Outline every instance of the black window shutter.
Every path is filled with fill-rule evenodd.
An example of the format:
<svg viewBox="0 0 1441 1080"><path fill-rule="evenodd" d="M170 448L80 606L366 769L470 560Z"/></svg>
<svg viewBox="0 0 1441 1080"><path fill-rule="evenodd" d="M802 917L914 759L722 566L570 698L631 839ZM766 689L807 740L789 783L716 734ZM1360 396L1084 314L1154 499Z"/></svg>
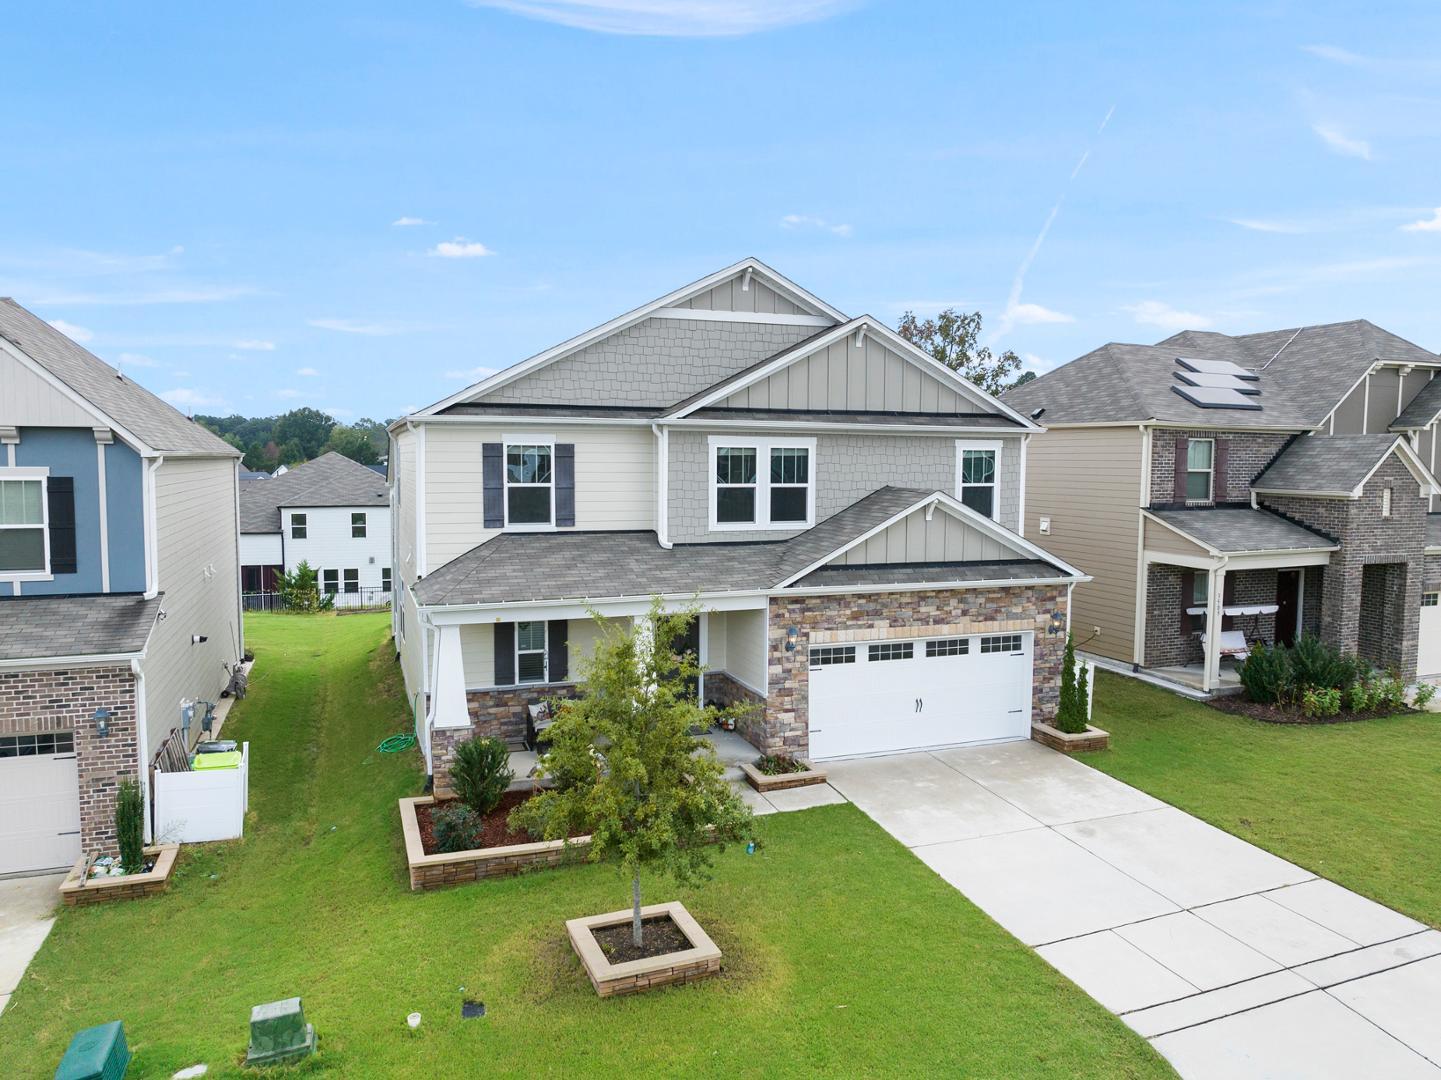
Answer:
<svg viewBox="0 0 1441 1080"><path fill-rule="evenodd" d="M495 623L494 630L494 680L497 685L514 685L516 681L515 670L515 623Z"/></svg>
<svg viewBox="0 0 1441 1080"><path fill-rule="evenodd" d="M1187 609L1193 605L1195 577L1195 572L1183 572L1181 576L1181 605L1180 609L1181 621L1181 631L1183 635L1189 635L1192 630L1192 618Z"/></svg>
<svg viewBox="0 0 1441 1080"><path fill-rule="evenodd" d="M1173 498L1176 502L1182 503L1186 502L1187 482L1188 450L1189 440L1184 436L1180 436L1176 439Z"/></svg>
<svg viewBox="0 0 1441 1080"><path fill-rule="evenodd" d="M77 574L77 557L74 482L72 477L51 476L48 480L48 520L51 569L52 574Z"/></svg>
<svg viewBox="0 0 1441 1080"><path fill-rule="evenodd" d="M1226 502L1228 487L1227 481L1228 469L1228 440L1218 437L1214 442L1213 469L1213 502Z"/></svg>
<svg viewBox="0 0 1441 1080"><path fill-rule="evenodd" d="M556 523L557 527L573 527L575 523L575 494L574 489L575 477L574 462L575 448L574 444L555 444L555 501Z"/></svg>
<svg viewBox="0 0 1441 1080"><path fill-rule="evenodd" d="M482 447L483 469L483 503L484 527L488 529L499 529L504 527L504 506L503 445L499 443L484 443Z"/></svg>
<svg viewBox="0 0 1441 1080"><path fill-rule="evenodd" d="M552 620L547 623L548 675L548 682L563 682L568 680L568 620Z"/></svg>

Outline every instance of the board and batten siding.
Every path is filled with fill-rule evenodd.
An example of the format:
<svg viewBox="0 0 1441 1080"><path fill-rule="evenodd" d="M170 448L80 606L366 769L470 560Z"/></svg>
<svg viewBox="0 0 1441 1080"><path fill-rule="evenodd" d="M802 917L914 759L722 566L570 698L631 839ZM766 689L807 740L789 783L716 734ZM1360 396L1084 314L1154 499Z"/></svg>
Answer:
<svg viewBox="0 0 1441 1080"><path fill-rule="evenodd" d="M0 398L0 427L93 427L103 424L95 415L76 403L51 385L31 368L0 349L0 385L4 391Z"/></svg>
<svg viewBox="0 0 1441 1080"><path fill-rule="evenodd" d="M1143 440L1140 428L1053 429L1033 437L1028 448L1025 535L1095 579L1075 586L1070 621L1077 640L1084 641L1099 627L1101 633L1085 645L1085 650L1131 663L1133 659ZM1050 518L1049 534L1041 534L1040 518Z"/></svg>
<svg viewBox="0 0 1441 1080"><path fill-rule="evenodd" d="M918 510L866 540L834 560L835 564L861 565L963 561L992 561L1017 557L1013 551L969 524L944 511L935 511L928 522L925 510Z"/></svg>
<svg viewBox="0 0 1441 1080"><path fill-rule="evenodd" d="M497 534L499 530L484 528L482 448L486 442L504 442L507 435L544 435L575 446L575 530L654 530L655 454L653 434L647 426L575 426L529 423L498 425L429 425L426 430L425 470L427 508L426 521L427 564L431 572Z"/></svg>
<svg viewBox="0 0 1441 1080"><path fill-rule="evenodd" d="M810 314L762 282L754 278L749 281L748 287L743 287L744 281L743 275L738 275L674 306L687 309L780 314Z"/></svg>
<svg viewBox="0 0 1441 1080"><path fill-rule="evenodd" d="M229 678L221 663L238 660L242 647L238 607L238 541L236 460L229 458L170 458L158 468L155 478L158 588L163 592L164 617L155 624L143 666L149 751L153 754L169 730L181 725L181 700L219 701ZM199 736L198 714L191 731L192 741ZM208 640L192 644L192 635L202 635Z"/></svg>

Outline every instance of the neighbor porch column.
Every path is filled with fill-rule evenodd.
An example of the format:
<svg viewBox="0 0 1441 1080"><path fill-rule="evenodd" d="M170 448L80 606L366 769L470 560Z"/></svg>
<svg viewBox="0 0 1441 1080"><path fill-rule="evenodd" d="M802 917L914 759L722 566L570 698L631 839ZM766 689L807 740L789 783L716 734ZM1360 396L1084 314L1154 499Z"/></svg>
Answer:
<svg viewBox="0 0 1441 1080"><path fill-rule="evenodd" d="M1224 587L1226 570L1223 562L1211 571L1208 585L1202 689L1208 693L1214 689L1219 680L1219 668L1224 607Z"/></svg>

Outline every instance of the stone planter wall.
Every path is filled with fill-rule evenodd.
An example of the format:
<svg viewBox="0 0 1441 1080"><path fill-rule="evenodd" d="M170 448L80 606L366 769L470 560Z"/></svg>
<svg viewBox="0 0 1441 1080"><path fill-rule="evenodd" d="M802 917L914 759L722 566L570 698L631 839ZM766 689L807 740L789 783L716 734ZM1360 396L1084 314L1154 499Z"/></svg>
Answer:
<svg viewBox="0 0 1441 1080"><path fill-rule="evenodd" d="M1034 724L1032 728L1032 739L1050 748L1067 754L1085 751L1109 749L1109 733L1101 729L1088 725L1085 732L1075 734L1064 732L1048 724Z"/></svg>
<svg viewBox="0 0 1441 1080"><path fill-rule="evenodd" d="M631 924L632 911L628 909L591 917L568 920L566 926L568 937L597 994L602 997L628 995L662 987L693 982L716 976L721 972L722 953L680 902L642 906L642 919L666 914L689 941L692 948L679 952L616 964L610 962L594 938L593 930Z"/></svg>
<svg viewBox="0 0 1441 1080"><path fill-rule="evenodd" d="M774 775L768 775L762 772L754 765L748 762L742 762L739 767L751 787L761 793L825 783L828 775L804 759L796 759L808 767L803 771Z"/></svg>
<svg viewBox="0 0 1441 1080"><path fill-rule="evenodd" d="M85 878L87 859L78 860L59 888L63 901L69 907L151 896L166 891L179 849L179 844L167 844L144 849L145 855L156 856L156 864L149 873L113 877Z"/></svg>
<svg viewBox="0 0 1441 1080"><path fill-rule="evenodd" d="M528 869L559 866L565 861L582 855L589 842L589 837L578 837L569 841L557 840L429 855L425 853L415 809L421 805L433 805L436 800L429 796L399 799L399 804L411 886L413 891L421 891L489 878L512 875Z"/></svg>

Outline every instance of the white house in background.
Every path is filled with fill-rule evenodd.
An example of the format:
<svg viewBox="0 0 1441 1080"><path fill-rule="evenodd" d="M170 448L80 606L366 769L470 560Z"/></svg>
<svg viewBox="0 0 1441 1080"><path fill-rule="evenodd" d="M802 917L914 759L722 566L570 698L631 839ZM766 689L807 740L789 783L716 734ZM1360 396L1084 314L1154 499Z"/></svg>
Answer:
<svg viewBox="0 0 1441 1080"><path fill-rule="evenodd" d="M336 596L338 607L388 602L391 585L391 518L386 477L334 451L268 479L241 482L240 498L242 591L248 607L262 607L270 601L255 596L277 592L277 578L305 562L318 571L321 589Z"/></svg>

